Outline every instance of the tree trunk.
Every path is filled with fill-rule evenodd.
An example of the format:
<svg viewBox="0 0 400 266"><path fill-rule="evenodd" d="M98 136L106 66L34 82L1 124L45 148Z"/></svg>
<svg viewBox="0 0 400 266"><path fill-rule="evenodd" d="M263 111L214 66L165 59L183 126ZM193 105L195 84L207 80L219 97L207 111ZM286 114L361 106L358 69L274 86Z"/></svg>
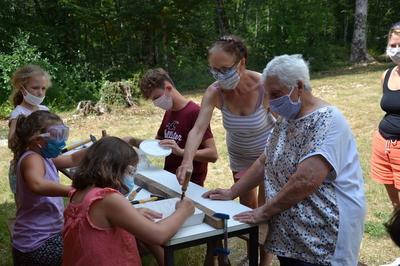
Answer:
<svg viewBox="0 0 400 266"><path fill-rule="evenodd" d="M44 13L42 7L40 5L39 1L35 0L34 1L37 15L38 13L41 18L42 18L43 22L49 24L48 21L47 17Z"/></svg>
<svg viewBox="0 0 400 266"><path fill-rule="evenodd" d="M163 16L161 17L161 21L162 37L162 58L163 64L166 69L168 69L168 35L167 26Z"/></svg>
<svg viewBox="0 0 400 266"><path fill-rule="evenodd" d="M217 28L220 35L225 35L229 33L230 32L229 28L229 24L228 19L225 12L224 5L224 1L222 0L216 0L216 16Z"/></svg>
<svg viewBox="0 0 400 266"><path fill-rule="evenodd" d="M354 20L354 29L352 43L351 48L350 63L359 63L374 60L368 53L367 48L366 32L367 22L368 0L356 0L356 6Z"/></svg>
<svg viewBox="0 0 400 266"><path fill-rule="evenodd" d="M343 43L346 44L348 35L349 14L346 11L344 21L343 37Z"/></svg>

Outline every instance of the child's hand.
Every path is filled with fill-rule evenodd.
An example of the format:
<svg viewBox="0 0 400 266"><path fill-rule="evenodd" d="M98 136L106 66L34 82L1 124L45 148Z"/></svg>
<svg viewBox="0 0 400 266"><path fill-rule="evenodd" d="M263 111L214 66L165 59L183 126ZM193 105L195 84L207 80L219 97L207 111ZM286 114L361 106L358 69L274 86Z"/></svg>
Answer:
<svg viewBox="0 0 400 266"><path fill-rule="evenodd" d="M194 204L192 200L186 197L184 199L177 202L175 208L177 209L175 210L182 209L186 211L187 211L188 216L192 215L194 212L195 208Z"/></svg>
<svg viewBox="0 0 400 266"><path fill-rule="evenodd" d="M149 220L154 221L156 219L161 219L162 217L162 213L159 213L154 211L147 208L137 208L138 212L143 215L143 216Z"/></svg>

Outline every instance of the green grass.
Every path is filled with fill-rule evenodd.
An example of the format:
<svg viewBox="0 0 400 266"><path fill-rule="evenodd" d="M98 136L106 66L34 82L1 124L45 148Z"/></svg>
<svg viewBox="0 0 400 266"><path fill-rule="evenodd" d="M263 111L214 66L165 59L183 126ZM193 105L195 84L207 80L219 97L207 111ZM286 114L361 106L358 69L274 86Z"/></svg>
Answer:
<svg viewBox="0 0 400 266"><path fill-rule="evenodd" d="M391 241L385 231L383 224L389 218L392 208L383 186L371 181L369 174L369 165L372 135L378 124L383 114L379 106L382 89L380 85L380 78L382 73L387 66L377 64L367 67L361 66L314 74L312 79L313 93L341 109L348 121L356 138L365 181L365 188L368 207L366 227L361 249L360 260L368 265L377 265L390 262L400 255L400 251ZM121 110L115 110L110 114L100 116L76 117L69 113L60 114L71 129L70 141L78 140L86 137L91 133L99 137L102 129L106 129L109 135L123 136L130 135L142 138L153 138L162 118L162 111L152 107L148 102L143 102L139 107ZM0 264L11 265L9 236L5 224L6 220L15 214L13 199L9 189L7 176L8 164L11 154L6 147L0 147L0 157L4 159L0 163L0 192ZM222 118L220 112L215 110L211 124L219 155L218 163L209 165L209 174L205 184L206 188L227 187L232 184L232 179L228 165L225 138L225 132L222 126ZM182 250L177 253L177 265L201 265L205 248L203 244L203 246ZM245 254L245 245L242 240L230 239L229 244L232 249L231 259L237 264ZM201 101L202 91L189 92L187 96L197 102ZM4 136L7 129L7 121L0 121L0 135ZM144 258L144 265L154 265L154 261L149 258ZM160 165L160 161L155 161L156 165ZM69 181L63 178L63 182L67 183Z"/></svg>
<svg viewBox="0 0 400 266"><path fill-rule="evenodd" d="M380 220L379 222L367 221L365 225L365 233L369 234L370 236L378 238L383 237L386 233L385 228L382 222Z"/></svg>

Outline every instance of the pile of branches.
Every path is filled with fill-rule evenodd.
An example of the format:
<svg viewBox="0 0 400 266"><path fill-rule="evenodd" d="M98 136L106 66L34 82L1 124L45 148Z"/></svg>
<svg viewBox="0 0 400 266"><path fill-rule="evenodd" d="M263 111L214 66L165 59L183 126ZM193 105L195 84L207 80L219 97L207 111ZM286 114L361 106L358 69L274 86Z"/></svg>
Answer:
<svg viewBox="0 0 400 266"><path fill-rule="evenodd" d="M138 89L135 82L129 81L120 81L114 82L106 81L102 86L100 93L100 100L96 103L92 101L80 101L77 106L76 113L80 115L86 116L90 114L101 115L110 112L113 106L126 107L135 107L136 105L132 92L134 92L136 97L139 97Z"/></svg>

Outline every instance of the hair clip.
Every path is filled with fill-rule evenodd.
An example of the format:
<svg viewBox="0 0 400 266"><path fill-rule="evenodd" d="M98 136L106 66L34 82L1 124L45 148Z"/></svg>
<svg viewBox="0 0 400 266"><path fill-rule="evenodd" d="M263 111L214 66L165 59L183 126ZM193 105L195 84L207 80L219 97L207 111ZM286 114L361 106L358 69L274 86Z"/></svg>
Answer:
<svg viewBox="0 0 400 266"><path fill-rule="evenodd" d="M228 36L223 36L218 39L219 41L234 42L234 39L232 37Z"/></svg>
<svg viewBox="0 0 400 266"><path fill-rule="evenodd" d="M399 29L400 29L400 21L395 23L394 23L391 28L392 30Z"/></svg>

